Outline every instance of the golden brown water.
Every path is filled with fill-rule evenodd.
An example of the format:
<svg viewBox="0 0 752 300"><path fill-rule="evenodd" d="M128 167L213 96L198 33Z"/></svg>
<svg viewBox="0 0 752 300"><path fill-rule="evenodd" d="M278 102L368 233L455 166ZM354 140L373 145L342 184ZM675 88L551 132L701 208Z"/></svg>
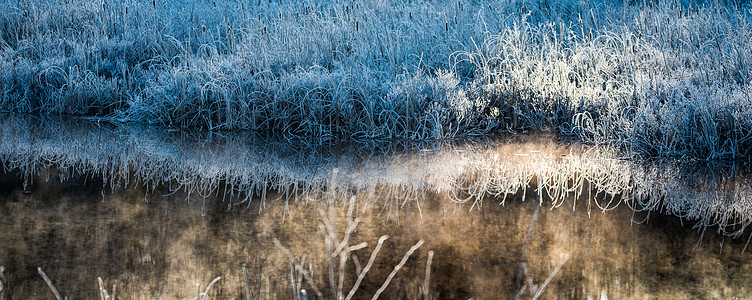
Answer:
<svg viewBox="0 0 752 300"><path fill-rule="evenodd" d="M0 120L0 159L7 172L0 177L0 266L6 267L0 299L49 299L53 296L37 269L42 268L62 295L75 299L95 299L103 290L119 299L193 299L219 277L207 294L213 299L247 299L247 288L255 299L292 299L293 290L305 288L311 298L344 298L353 290L353 299L369 299L383 287L381 299L420 299L427 293L431 299L645 299L746 299L752 287L748 225L752 222L752 181L734 166L705 166L690 162L641 162L606 148L564 143L545 133L508 140L405 151L362 151L332 146L317 148L265 140L246 133L191 133L134 125L116 125L72 119L41 120L17 117ZM426 270L429 253L434 253L426 288ZM295 266L281 248L290 250ZM97 278L104 279L100 292Z"/></svg>
<svg viewBox="0 0 752 300"><path fill-rule="evenodd" d="M502 199L486 198L481 207L459 206L430 191L423 201L394 202L363 196L356 197L354 213L361 221L349 244L369 243L365 248L353 252L363 267L381 235L389 235L354 299L371 298L410 247L422 239L426 242L408 259L382 295L382 299L419 299L423 290L428 252L434 251L429 288L431 299L530 299L551 276L541 295L541 299L597 299L605 295L610 299L717 299L748 298L752 291L752 255L749 250L742 254L746 239L729 239L709 230L702 235L677 219L654 212L646 224L635 224L630 220L645 218L623 205L602 213L570 208L571 198L558 208L540 207L532 191L523 202L521 193L507 198L504 206L496 204ZM92 299L97 297L97 277L102 277L110 294L116 288L117 299L193 299L198 283L202 292L213 278L222 277L210 290L211 299L246 299L242 263L247 264L250 289L262 299L291 299L290 262L273 242L275 237L299 259L306 253L306 268L326 298L332 298L326 249L319 226L330 207L323 201L299 195L287 203L270 192L261 214L256 200L249 209L242 205L229 210L221 195L203 198L180 191L170 194L164 186L150 192L137 185L117 189L103 188L102 178L77 176L60 183L54 170L44 169L25 191L17 173L3 176L0 191L0 265L5 265L6 293L14 299L50 299L52 295L35 268L41 267L62 294L74 299ZM347 225L348 202L341 199L331 211L339 240ZM345 295L356 279L356 268L351 255L345 269ZM313 294L311 287L303 281L302 288Z"/></svg>

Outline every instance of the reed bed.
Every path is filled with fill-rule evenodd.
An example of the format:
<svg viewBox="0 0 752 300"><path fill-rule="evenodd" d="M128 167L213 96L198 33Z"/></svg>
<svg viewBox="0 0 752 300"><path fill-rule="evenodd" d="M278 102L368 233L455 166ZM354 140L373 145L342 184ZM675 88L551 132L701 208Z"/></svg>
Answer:
<svg viewBox="0 0 752 300"><path fill-rule="evenodd" d="M22 0L5 2L0 11L0 112L87 116L114 122L156 124L174 128L201 128L214 131L249 130L289 140L316 143L352 142L372 146L396 141L419 143L456 140L530 130L547 130L593 144L605 144L633 155L703 160L749 160L752 143L750 8L747 2L683 0L633 1L462 0L416 1L370 0L366 1L114 0Z"/></svg>
<svg viewBox="0 0 752 300"><path fill-rule="evenodd" d="M586 209L589 213L604 212L621 205L628 205L632 210L674 215L695 224L698 229L712 228L722 234L739 237L752 221L752 183L744 170L737 166L701 167L676 160L646 162L620 156L614 149L582 144L564 145L547 136L477 145L472 144L432 149L367 154L360 151L353 153L339 148L307 148L305 144L295 148L286 142L278 143L247 134L222 135L206 133L192 135L181 131L167 132L136 125L122 126L90 121L19 118L5 118L0 125L0 159L6 172L20 172L30 185L35 180L65 180L75 173L100 178L102 183L115 189L142 184L150 189L161 186L203 197L221 197L227 204L228 209L254 206L262 209L268 201L314 201L343 206L351 196L357 196L359 211L375 208L386 210L388 217L399 220L399 211L410 207L419 209L425 196L438 195L447 203L474 209L484 205L502 205L513 197L555 209ZM39 172L48 168L56 168L59 179Z"/></svg>

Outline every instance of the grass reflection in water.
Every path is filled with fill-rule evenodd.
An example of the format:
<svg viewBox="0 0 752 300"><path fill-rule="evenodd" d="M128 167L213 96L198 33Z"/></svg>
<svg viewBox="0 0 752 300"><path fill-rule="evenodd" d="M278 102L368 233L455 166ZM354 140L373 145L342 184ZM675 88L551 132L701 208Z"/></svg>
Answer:
<svg viewBox="0 0 752 300"><path fill-rule="evenodd" d="M749 266L745 239L730 239L742 236L751 216L749 182L741 171L730 168L698 168L673 162L642 162L618 157L617 152L587 146L563 144L546 135L485 144L463 145L424 150L407 150L352 156L346 150L279 147L251 135L197 135L136 126L116 126L71 120L54 122L15 118L3 120L0 154L7 171L1 205L6 242L0 253L15 298L50 293L35 269L41 266L63 294L89 297L116 285L118 296L136 298L169 298L196 297L195 283L202 282L201 294L214 278L221 277L208 292L212 298L245 298L247 288L257 297L291 297L294 290L306 289L309 297L346 298L351 290L363 292L352 297L372 297L397 269L382 295L386 298L420 298L426 292L438 298L544 297L580 298L602 294L619 298L659 297L721 297L745 294ZM431 250L435 255L427 285L426 267ZM680 226L682 222L695 225L696 233ZM707 228L720 231L721 235L705 233ZM633 224L631 220L645 220L644 225ZM101 291L95 278L104 279Z"/></svg>

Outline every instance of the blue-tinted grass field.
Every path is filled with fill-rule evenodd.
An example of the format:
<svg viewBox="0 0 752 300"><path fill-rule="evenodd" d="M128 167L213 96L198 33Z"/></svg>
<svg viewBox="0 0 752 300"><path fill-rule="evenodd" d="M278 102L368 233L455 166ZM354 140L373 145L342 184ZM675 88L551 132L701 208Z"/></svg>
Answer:
<svg viewBox="0 0 752 300"><path fill-rule="evenodd" d="M117 122L134 122L214 131L249 130L314 144L348 142L369 145L395 142L428 143L497 136L513 132L550 131L585 142L610 145L638 156L666 156L702 160L749 160L752 146L752 40L750 36L751 5L743 1L507 1L416 1L370 0L364 1L108 0L5 0L0 11L0 112L84 116Z"/></svg>

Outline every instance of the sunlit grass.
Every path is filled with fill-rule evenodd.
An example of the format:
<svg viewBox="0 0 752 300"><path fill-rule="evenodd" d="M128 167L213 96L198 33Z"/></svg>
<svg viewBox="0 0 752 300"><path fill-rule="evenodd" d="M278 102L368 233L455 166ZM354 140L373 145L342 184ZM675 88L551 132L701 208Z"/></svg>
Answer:
<svg viewBox="0 0 752 300"><path fill-rule="evenodd" d="M0 110L8 112L81 115L119 121L216 130L245 129L312 143L347 141L370 145L393 141L434 142L532 129L553 131L592 143L607 144L640 156L668 156L706 160L749 160L752 143L750 5L715 1L450 1L405 3L398 1L249 1L28 0L7 2L0 10Z"/></svg>

